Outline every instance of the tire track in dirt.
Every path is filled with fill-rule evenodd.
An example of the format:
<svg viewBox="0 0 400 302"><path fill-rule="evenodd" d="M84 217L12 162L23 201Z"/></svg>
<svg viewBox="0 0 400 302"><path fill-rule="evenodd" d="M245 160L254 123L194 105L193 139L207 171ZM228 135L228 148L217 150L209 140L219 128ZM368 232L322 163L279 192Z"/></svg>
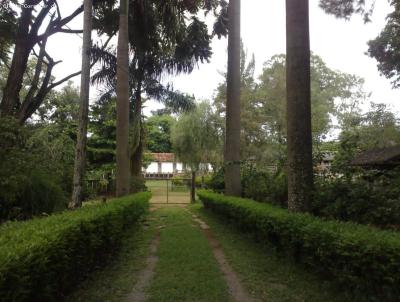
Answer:
<svg viewBox="0 0 400 302"><path fill-rule="evenodd" d="M242 285L240 280L238 276L228 262L219 242L215 237L211 231L209 226L196 215L192 214L192 219L199 225L209 242L212 249L214 255L219 265L220 269L224 276L225 281L226 281L231 295L236 302L257 302L247 292Z"/></svg>
<svg viewBox="0 0 400 302"><path fill-rule="evenodd" d="M160 240L160 232L158 231L155 237L152 241L150 245L150 254L147 259L145 268L139 273L138 277L138 281L135 285L132 291L129 295L126 301L129 302L146 302L146 291L145 293L147 287L150 283L154 276L155 272L155 268L157 264L158 260L157 251L159 246Z"/></svg>

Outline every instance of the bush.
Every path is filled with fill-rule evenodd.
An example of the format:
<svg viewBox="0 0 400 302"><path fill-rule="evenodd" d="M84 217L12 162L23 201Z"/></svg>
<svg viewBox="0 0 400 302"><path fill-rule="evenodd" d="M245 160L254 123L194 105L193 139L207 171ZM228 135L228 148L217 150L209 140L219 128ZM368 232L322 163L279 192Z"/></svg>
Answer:
<svg viewBox="0 0 400 302"><path fill-rule="evenodd" d="M196 176L195 181L196 188L202 188L203 184L203 180L204 182L204 186L205 188L209 188L209 184L210 184L212 179L212 175L202 175L200 176Z"/></svg>
<svg viewBox="0 0 400 302"><path fill-rule="evenodd" d="M378 230L365 226L349 223L322 220L307 214L298 214L266 204L257 203L251 200L229 197L201 190L198 194L205 207L227 218L244 230L253 233L262 241L271 243L280 253L285 253L297 262L302 263L328 279L337 281L339 285L352 294L354 299L358 301L397 301L400 296L400 235L394 232Z"/></svg>
<svg viewBox="0 0 400 302"><path fill-rule="evenodd" d="M243 197L250 198L262 202L266 202L285 207L287 204L287 176L281 171L273 172L259 169L244 162L241 167L241 178ZM225 183L224 180L224 170L220 169L207 180L206 184L206 188L214 191L215 192L224 192Z"/></svg>
<svg viewBox="0 0 400 302"><path fill-rule="evenodd" d="M148 189L146 185L145 184L145 179L142 177L133 177L132 175L131 180L131 192L133 192L135 193L148 191Z"/></svg>
<svg viewBox="0 0 400 302"><path fill-rule="evenodd" d="M211 178L208 182L206 187L216 192L224 192L225 188L224 173L224 169L222 168L212 174Z"/></svg>
<svg viewBox="0 0 400 302"><path fill-rule="evenodd" d="M171 179L172 186L182 186L184 185L184 181L183 177L179 176L173 176Z"/></svg>
<svg viewBox="0 0 400 302"><path fill-rule="evenodd" d="M287 206L288 193L287 192L287 179L286 175L282 172L278 171L273 173L268 171L259 170L255 169L250 169L244 170L242 174L242 178L243 196L247 198L253 199L262 202L266 202L285 207Z"/></svg>
<svg viewBox="0 0 400 302"><path fill-rule="evenodd" d="M53 215L47 218L35 219L24 222L10 222L0 226L0 293L1 301L58 301L85 277L97 265L102 264L121 243L121 236L125 229L136 222L147 210L150 193L140 193L131 196L115 199L105 204L89 206L76 210Z"/></svg>
<svg viewBox="0 0 400 302"><path fill-rule="evenodd" d="M388 177L387 175L372 175L368 176L368 173L364 173L363 176L353 177L353 179L345 178L317 178L315 183L316 187L311 209L314 215L346 221L351 221L363 224L368 224L385 228L398 228L400 225L400 183L399 178Z"/></svg>
<svg viewBox="0 0 400 302"><path fill-rule="evenodd" d="M0 118L0 220L19 219L25 219L44 213L48 214L65 208L66 196L70 196L73 165L73 145L71 140L60 135L59 139L54 139L55 135L45 127L39 125L31 126L21 126L14 118Z"/></svg>
<svg viewBox="0 0 400 302"><path fill-rule="evenodd" d="M65 193L57 183L45 172L38 169L26 172L26 178L20 184L17 191L16 189L12 195L10 191L0 192L0 219L2 218L8 220L24 220L38 215L47 214L66 209L67 200ZM8 196L3 193L9 193Z"/></svg>

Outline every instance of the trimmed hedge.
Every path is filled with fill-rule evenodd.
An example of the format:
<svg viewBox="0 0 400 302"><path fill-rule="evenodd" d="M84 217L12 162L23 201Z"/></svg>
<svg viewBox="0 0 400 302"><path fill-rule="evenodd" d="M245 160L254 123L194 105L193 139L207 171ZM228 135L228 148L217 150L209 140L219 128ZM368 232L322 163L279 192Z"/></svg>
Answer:
<svg viewBox="0 0 400 302"><path fill-rule="evenodd" d="M45 218L21 222L6 223L0 227L0 301L13 301L60 301L64 295L71 291L89 272L106 260L121 243L121 236L126 228L136 222L147 210L150 193L141 193L112 200L108 203L84 207L74 211L68 211Z"/></svg>
<svg viewBox="0 0 400 302"><path fill-rule="evenodd" d="M344 289L352 294L355 301L400 301L400 235L395 232L378 230L370 227L349 223L325 220L306 214L297 214L271 205L258 203L248 199L229 197L206 191L201 191L197 193L205 207L227 218L244 230L256 235L258 239L271 244L276 247L277 251L286 254L296 261L304 264L327 279L334 280Z"/></svg>

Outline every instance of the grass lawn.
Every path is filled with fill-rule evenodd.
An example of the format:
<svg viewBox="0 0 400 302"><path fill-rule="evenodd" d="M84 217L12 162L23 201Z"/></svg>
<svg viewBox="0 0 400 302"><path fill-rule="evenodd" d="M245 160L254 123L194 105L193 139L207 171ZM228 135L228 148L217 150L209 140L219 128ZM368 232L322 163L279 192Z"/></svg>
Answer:
<svg viewBox="0 0 400 302"><path fill-rule="evenodd" d="M173 302L177 301L194 302L228 302L232 301L226 284L206 237L193 220L190 213L185 208L174 206L160 208L150 213L145 221L127 231L122 249L116 253L113 262L95 271L87 281L81 284L80 288L67 298L67 302L79 301L92 302L106 301L110 302L125 301L137 282L140 273L146 266L150 243L159 231L160 241L156 254L158 258L154 271L154 277L145 288L146 302ZM257 301L280 302L286 301L329 302L347 302L344 296L334 288L291 262L277 256L273 251L237 230L232 226L206 210L199 204L189 206L190 210L207 223L215 237L219 241L228 261L238 275L247 291Z"/></svg>
<svg viewBox="0 0 400 302"><path fill-rule="evenodd" d="M197 215L207 223L220 243L229 262L241 278L244 285L253 297L260 299L261 301L276 302L293 302L297 301L318 302L342 302L351 301L342 295L339 291L312 274L307 272L300 267L296 266L290 261L278 257L273 250L269 250L267 246L259 243L255 243L254 240L245 234L238 231L234 226L222 221L221 218L206 210L200 204L190 205L191 211Z"/></svg>
<svg viewBox="0 0 400 302"><path fill-rule="evenodd" d="M172 187L171 180L168 181L168 193L167 190L167 180L146 180L146 185L148 190L152 192L152 196L151 203L158 203L162 204L166 203L185 204L190 203L190 190L185 186L176 186Z"/></svg>
<svg viewBox="0 0 400 302"><path fill-rule="evenodd" d="M191 219L191 215L184 208L168 207L150 213L145 222L127 231L123 247L116 255L113 262L95 271L87 281L82 283L80 288L67 298L65 302L74 302L78 301L93 302L105 301L109 302L126 301L127 297L131 292L138 279L139 272L145 267L151 241L156 235L158 229L160 233L160 244L157 254L159 259L155 271L156 275L146 291L147 301L188 301L221 302L230 300L226 285L211 250L205 237Z"/></svg>
<svg viewBox="0 0 400 302"><path fill-rule="evenodd" d="M155 277L148 290L148 301L159 302L192 301L217 302L230 301L227 287L206 238L198 227L192 220L191 215L185 209L179 208L163 208L154 213L163 220L163 227L160 233L160 244L158 253L159 259L155 272Z"/></svg>
<svg viewBox="0 0 400 302"><path fill-rule="evenodd" d="M138 278L138 273L144 268L149 249L150 241L154 238L156 230L156 224L152 221L147 221L139 224L128 229L123 239L124 243L120 251L117 252L112 262L92 273L89 279L81 284L81 286L72 294L66 298L66 302L117 302L124 301L126 297L131 291Z"/></svg>

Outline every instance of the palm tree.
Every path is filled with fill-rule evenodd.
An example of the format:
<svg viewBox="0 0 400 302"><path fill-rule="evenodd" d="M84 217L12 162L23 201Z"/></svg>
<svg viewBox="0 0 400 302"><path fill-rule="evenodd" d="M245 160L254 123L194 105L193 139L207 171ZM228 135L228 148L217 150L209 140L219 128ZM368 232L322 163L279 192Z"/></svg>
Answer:
<svg viewBox="0 0 400 302"><path fill-rule="evenodd" d="M225 195L241 196L240 163L240 133L241 129L240 116L240 51L241 47L240 34L240 0L230 0L228 9L229 27L228 50L227 94L226 115L226 128L225 151Z"/></svg>
<svg viewBox="0 0 400 302"><path fill-rule="evenodd" d="M141 179L141 174L144 130L142 123L142 93L145 92L147 96L157 100L176 111L183 111L193 108L193 99L160 84L159 80L162 74L169 74L190 73L199 62L207 61L211 55L211 37L208 32L207 25L196 17L196 11L190 11L179 3L160 1L138 1L131 1L130 26L129 40L133 55L130 61L129 70L130 80L129 78L131 109L130 130L131 138L131 180ZM116 62L114 52L112 48L104 50L94 47L92 51L93 57L101 62L102 68L93 76L92 80L97 83L106 84L106 90L103 99L111 97L115 91ZM190 18L188 12L194 15Z"/></svg>
<svg viewBox="0 0 400 302"><path fill-rule="evenodd" d="M309 0L286 0L287 54L287 61L286 65L287 71L287 135L288 161L287 165L288 181L288 206L290 211L306 211L311 198L313 183L312 148L311 117L310 67L309 12Z"/></svg>
<svg viewBox="0 0 400 302"><path fill-rule="evenodd" d="M128 0L120 0L119 31L117 53L117 119L116 142L117 140L116 157L117 165L116 172L116 196L123 196L129 194L130 190L130 168L129 135L129 52L128 13L129 9Z"/></svg>
<svg viewBox="0 0 400 302"><path fill-rule="evenodd" d="M77 141L75 153L75 158L73 182L73 192L71 201L69 205L70 208L76 208L81 206L82 202L82 185L85 172L86 154L87 136L89 101L90 79L90 54L91 42L92 20L92 0L85 0L84 5L84 21L82 55L82 72L81 76L80 99L79 119L78 123Z"/></svg>

